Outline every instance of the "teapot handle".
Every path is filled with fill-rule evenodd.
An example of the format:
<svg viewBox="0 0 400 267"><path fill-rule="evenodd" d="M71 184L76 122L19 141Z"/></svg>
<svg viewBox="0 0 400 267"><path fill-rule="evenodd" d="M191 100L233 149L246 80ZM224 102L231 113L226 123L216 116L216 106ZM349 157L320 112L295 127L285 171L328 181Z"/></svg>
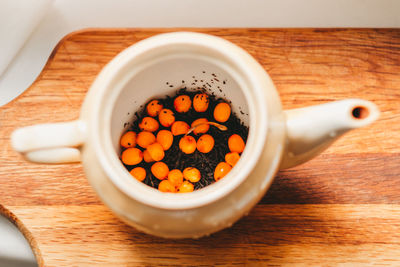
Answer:
<svg viewBox="0 0 400 267"><path fill-rule="evenodd" d="M16 129L11 136L11 142L13 149L24 155L27 160L37 163L65 163L80 162L80 152L79 148L84 142L85 124L79 120L74 121L48 124L40 124Z"/></svg>

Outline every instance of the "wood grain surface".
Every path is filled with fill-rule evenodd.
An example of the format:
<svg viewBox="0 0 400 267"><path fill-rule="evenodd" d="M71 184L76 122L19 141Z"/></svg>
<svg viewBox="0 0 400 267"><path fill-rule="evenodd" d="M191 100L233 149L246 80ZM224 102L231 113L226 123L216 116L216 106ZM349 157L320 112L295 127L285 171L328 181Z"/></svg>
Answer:
<svg viewBox="0 0 400 267"><path fill-rule="evenodd" d="M27 162L10 147L9 135L17 127L39 123L63 121L76 119L85 94L101 68L119 52L137 41L159 33L183 29L91 29L67 35L57 46L39 78L23 95L0 109L0 211L14 221L28 239L40 264L44 266L213 266L217 265L330 266L400 265L400 29L198 29L193 30L220 36L244 48L262 64L275 83L285 109L294 108L352 97L358 97L374 101L381 109L381 118L371 126L348 133L324 153L308 163L279 173L268 193L252 212L229 229L198 240L166 240L141 233L119 221L100 201L88 184L80 164L62 165L38 165Z"/></svg>

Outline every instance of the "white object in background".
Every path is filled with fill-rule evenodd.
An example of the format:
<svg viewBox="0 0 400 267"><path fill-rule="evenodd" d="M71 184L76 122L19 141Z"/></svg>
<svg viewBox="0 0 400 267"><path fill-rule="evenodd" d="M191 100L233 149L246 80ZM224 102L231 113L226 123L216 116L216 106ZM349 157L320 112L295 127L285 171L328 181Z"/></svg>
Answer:
<svg viewBox="0 0 400 267"><path fill-rule="evenodd" d="M5 104L28 88L40 73L54 47L62 37L73 31L89 27L374 27L378 28L387 27L400 27L400 1L396 0L256 0L201 0L67 0L56 0L34 33L0 79L0 105ZM37 1L27 0L33 2Z"/></svg>
<svg viewBox="0 0 400 267"><path fill-rule="evenodd" d="M0 3L0 34L1 38L0 45L0 77L13 58L24 44L40 21L44 17L51 2L51 0L2 0Z"/></svg>
<svg viewBox="0 0 400 267"><path fill-rule="evenodd" d="M37 266L35 258L30 247L28 243L24 237L14 225L4 217L0 216L0 266L15 267L30 267Z"/></svg>

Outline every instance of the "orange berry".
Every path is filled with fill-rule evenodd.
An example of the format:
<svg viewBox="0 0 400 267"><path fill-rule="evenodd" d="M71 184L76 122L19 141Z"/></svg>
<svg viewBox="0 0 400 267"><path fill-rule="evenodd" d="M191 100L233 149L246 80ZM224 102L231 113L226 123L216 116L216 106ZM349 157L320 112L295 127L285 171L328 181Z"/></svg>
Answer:
<svg viewBox="0 0 400 267"><path fill-rule="evenodd" d="M177 96L174 101L174 107L177 112L182 113L189 111L189 110L191 106L191 102L192 102L189 96L185 95L179 95L181 96Z"/></svg>
<svg viewBox="0 0 400 267"><path fill-rule="evenodd" d="M209 129L209 124L204 124L209 122L208 121L206 118L199 118L192 122L191 127L192 128L196 126L197 126L194 130L193 131L194 134L206 133ZM200 125L198 126L196 125Z"/></svg>
<svg viewBox="0 0 400 267"><path fill-rule="evenodd" d="M239 135L235 134L233 134L233 135L229 137L228 142L228 146L231 152L235 152L242 153L245 147L245 144L243 140Z"/></svg>
<svg viewBox="0 0 400 267"><path fill-rule="evenodd" d="M214 146L214 139L211 135L207 134L204 134L198 139L197 144L197 150L201 152L202 153L207 153L211 151Z"/></svg>
<svg viewBox="0 0 400 267"><path fill-rule="evenodd" d="M175 121L175 117L173 112L169 109L162 109L160 112L158 117L161 125L165 127L170 127Z"/></svg>
<svg viewBox="0 0 400 267"><path fill-rule="evenodd" d="M183 177L187 180L193 183L194 183L198 182L201 178L201 174L200 171L196 168L192 167L188 167L184 169L183 173Z"/></svg>
<svg viewBox="0 0 400 267"><path fill-rule="evenodd" d="M164 181L161 181L158 187L158 190L162 192L175 193L176 191L175 187L171 182L167 180L162 180Z"/></svg>
<svg viewBox="0 0 400 267"><path fill-rule="evenodd" d="M193 100L193 105L194 109L198 112L204 112L208 109L209 103L209 96L205 93L201 93L203 94L196 94Z"/></svg>
<svg viewBox="0 0 400 267"><path fill-rule="evenodd" d="M139 128L143 131L154 132L158 130L159 126L159 125L158 121L151 117L144 117L141 122L140 124L139 122Z"/></svg>
<svg viewBox="0 0 400 267"><path fill-rule="evenodd" d="M214 179L217 181L224 177L225 175L229 173L229 172L232 168L228 163L224 162L220 162L216 167L214 173Z"/></svg>
<svg viewBox="0 0 400 267"><path fill-rule="evenodd" d="M155 161L151 156L148 150L147 149L143 151L143 158L146 163L154 162Z"/></svg>
<svg viewBox="0 0 400 267"><path fill-rule="evenodd" d="M127 165L135 165L140 163L143 159L143 155L141 150L137 148L129 148L122 152L121 158L123 163Z"/></svg>
<svg viewBox="0 0 400 267"><path fill-rule="evenodd" d="M168 181L170 181L177 189L183 182L183 176L182 172L178 169L172 169L168 174Z"/></svg>
<svg viewBox="0 0 400 267"><path fill-rule="evenodd" d="M153 100L149 102L146 108L148 115L154 117L158 115L163 108L163 105L157 100Z"/></svg>
<svg viewBox="0 0 400 267"><path fill-rule="evenodd" d="M186 122L180 121L176 121L172 124L171 129L171 131L174 136L186 134L189 131L190 127Z"/></svg>
<svg viewBox="0 0 400 267"><path fill-rule="evenodd" d="M140 167L136 167L130 171L130 174L135 178L140 181L143 181L146 177L146 170L144 168Z"/></svg>
<svg viewBox="0 0 400 267"><path fill-rule="evenodd" d="M122 135L122 136L120 140L120 145L125 148L135 147L136 145L136 133L132 131L129 131Z"/></svg>
<svg viewBox="0 0 400 267"><path fill-rule="evenodd" d="M167 130L160 130L158 133L156 138L158 143L162 146L164 150L168 150L171 146L173 142L173 136L171 132Z"/></svg>
<svg viewBox="0 0 400 267"><path fill-rule="evenodd" d="M162 180L166 178L168 176L169 170L168 166L164 163L160 161L161 162L157 162L152 165L151 170L152 173L157 179Z"/></svg>
<svg viewBox="0 0 400 267"><path fill-rule="evenodd" d="M195 138L189 135L181 138L179 143L179 147L183 153L184 152L186 154L192 154L196 149L196 142Z"/></svg>
<svg viewBox="0 0 400 267"><path fill-rule="evenodd" d="M216 121L221 122L226 122L229 118L231 113L231 109L228 103L220 103L215 107L214 112L214 117Z"/></svg>
<svg viewBox="0 0 400 267"><path fill-rule="evenodd" d="M184 181L180 187L178 188L178 192L181 193L186 193L193 192L194 190L194 185L188 181Z"/></svg>
<svg viewBox="0 0 400 267"><path fill-rule="evenodd" d="M143 148L147 148L148 146L156 141L156 139L153 133L145 131L141 132L137 135L137 144Z"/></svg>
<svg viewBox="0 0 400 267"><path fill-rule="evenodd" d="M148 151L152 159L156 161L159 161L163 159L165 155L163 148L158 142L152 144L147 147L147 151Z"/></svg>
<svg viewBox="0 0 400 267"><path fill-rule="evenodd" d="M237 162L240 158L239 154L237 153L239 152L230 152L225 155L225 161L232 166L232 167L236 165Z"/></svg>

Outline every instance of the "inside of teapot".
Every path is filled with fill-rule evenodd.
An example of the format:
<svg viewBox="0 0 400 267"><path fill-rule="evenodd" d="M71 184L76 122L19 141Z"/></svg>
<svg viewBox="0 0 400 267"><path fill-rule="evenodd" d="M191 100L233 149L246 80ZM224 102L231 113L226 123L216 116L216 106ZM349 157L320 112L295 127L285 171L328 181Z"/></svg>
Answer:
<svg viewBox="0 0 400 267"><path fill-rule="evenodd" d="M135 112L141 109L145 103L152 99L165 97L167 95L172 95L178 90L185 87L189 90L196 90L204 88L211 94L231 101L232 112L236 114L245 125L249 126L249 111L246 99L237 80L232 77L227 71L207 60L201 57L189 56L182 55L172 57L160 58L150 63L132 76L126 83L118 98L113 110L112 119L111 131L112 142L116 152L119 152L119 142L121 135L124 131L135 118Z"/></svg>
<svg viewBox="0 0 400 267"><path fill-rule="evenodd" d="M117 99L112 115L111 126L111 134L112 142L116 155L121 155L121 148L120 143L121 135L131 127L133 121L137 120L137 112L144 109L146 103L153 99L162 98L176 94L179 90L183 88L189 92L195 91L197 92L202 91L214 99L223 99L228 103L232 110L232 117L238 118L242 124L246 127L245 140L247 139L247 135L249 123L249 112L246 97L240 87L239 81L231 75L234 70L229 70L229 66L223 66L216 64L212 58L205 58L201 56L195 56L183 53L182 55L168 56L160 58L149 63L137 72L132 74L131 78L127 80ZM147 182L147 184L156 188L159 186L156 179L155 184ZM195 190L200 187L195 183ZM218 166L222 170L224 165ZM174 138L181 138L181 136L175 136ZM228 145L228 137L225 141ZM212 185L208 181L206 185ZM214 140L222 141L221 138ZM224 162L223 158L218 160ZM151 169L147 169L147 174ZM144 152L143 148L139 149ZM200 188L204 188L203 184Z"/></svg>

